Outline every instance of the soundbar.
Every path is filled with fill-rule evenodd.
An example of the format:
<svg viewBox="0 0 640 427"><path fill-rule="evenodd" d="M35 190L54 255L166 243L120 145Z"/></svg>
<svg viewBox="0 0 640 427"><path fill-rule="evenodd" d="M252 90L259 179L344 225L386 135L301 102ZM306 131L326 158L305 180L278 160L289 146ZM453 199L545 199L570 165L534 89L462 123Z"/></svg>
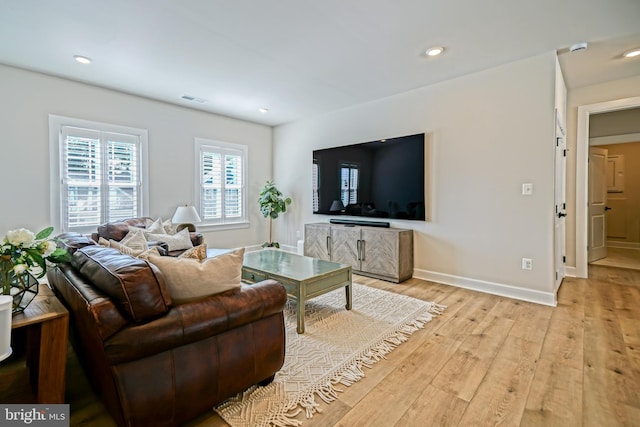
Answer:
<svg viewBox="0 0 640 427"><path fill-rule="evenodd" d="M349 226L357 226L355 225L364 226L376 227L387 228L391 227L389 222L373 221L354 220L344 219L330 219L329 223L337 224L341 224Z"/></svg>

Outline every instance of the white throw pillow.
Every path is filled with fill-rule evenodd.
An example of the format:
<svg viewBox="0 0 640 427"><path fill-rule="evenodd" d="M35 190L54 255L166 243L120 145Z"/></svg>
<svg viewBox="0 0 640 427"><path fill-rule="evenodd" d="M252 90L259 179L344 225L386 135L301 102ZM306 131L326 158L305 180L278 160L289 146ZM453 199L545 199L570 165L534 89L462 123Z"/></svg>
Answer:
<svg viewBox="0 0 640 427"><path fill-rule="evenodd" d="M165 232L163 226L163 222L161 218L158 218L150 224L147 224L146 229L143 229L146 235L147 234L162 234Z"/></svg>
<svg viewBox="0 0 640 427"><path fill-rule="evenodd" d="M151 241L166 242L168 245L168 250L171 251L189 249L193 247L188 229L185 228L179 232L173 235L163 234L146 234L147 239Z"/></svg>
<svg viewBox="0 0 640 427"><path fill-rule="evenodd" d="M148 261L155 264L163 275L173 301L176 305L200 299L212 295L241 287L241 279L244 247L231 252L223 254L217 257L205 259L201 262L195 259L164 256L151 256Z"/></svg>
<svg viewBox="0 0 640 427"><path fill-rule="evenodd" d="M130 227L130 230L127 234L119 243L130 248L139 253L147 249L147 240L144 233L140 229L136 229L132 230Z"/></svg>

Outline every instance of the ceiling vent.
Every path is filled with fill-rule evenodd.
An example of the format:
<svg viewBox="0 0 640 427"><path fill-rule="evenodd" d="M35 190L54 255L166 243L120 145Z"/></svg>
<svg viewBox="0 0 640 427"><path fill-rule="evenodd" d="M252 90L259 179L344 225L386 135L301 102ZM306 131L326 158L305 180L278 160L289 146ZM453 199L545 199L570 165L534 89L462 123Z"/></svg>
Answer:
<svg viewBox="0 0 640 427"><path fill-rule="evenodd" d="M181 98L185 100L191 101L193 102L204 103L208 101L205 99L192 96L188 95L183 95Z"/></svg>

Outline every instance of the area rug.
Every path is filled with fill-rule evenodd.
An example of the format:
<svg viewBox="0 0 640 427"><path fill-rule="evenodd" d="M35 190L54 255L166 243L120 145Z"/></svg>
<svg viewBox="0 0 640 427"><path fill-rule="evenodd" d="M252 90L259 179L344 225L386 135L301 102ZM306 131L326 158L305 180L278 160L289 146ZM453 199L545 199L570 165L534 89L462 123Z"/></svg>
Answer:
<svg viewBox="0 0 640 427"><path fill-rule="evenodd" d="M351 385L365 376L364 368L370 368L427 323L444 310L445 306L353 283L353 310L345 310L345 289L339 289L313 299L306 303L305 334L296 334L295 304L288 300L285 310L286 344L286 354L283 368L277 373L273 382L265 387L256 386L214 408L217 413L233 427L282 426L298 426L303 423L296 417L301 411L305 411L307 419L320 412L318 398L327 403L336 400L343 387Z"/></svg>

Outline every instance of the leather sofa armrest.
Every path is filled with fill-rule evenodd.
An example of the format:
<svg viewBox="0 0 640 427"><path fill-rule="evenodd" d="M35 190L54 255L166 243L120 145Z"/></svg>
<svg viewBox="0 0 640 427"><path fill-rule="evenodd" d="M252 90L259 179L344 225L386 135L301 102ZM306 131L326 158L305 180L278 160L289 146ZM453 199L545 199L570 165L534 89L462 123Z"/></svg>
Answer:
<svg viewBox="0 0 640 427"><path fill-rule="evenodd" d="M239 289L225 292L207 297L200 300L172 307L167 314L157 319L141 324L133 324L123 329L104 342L106 356L111 364L118 364L139 359L201 340L273 315L282 315L287 296L284 286L272 279L250 285L244 285Z"/></svg>

